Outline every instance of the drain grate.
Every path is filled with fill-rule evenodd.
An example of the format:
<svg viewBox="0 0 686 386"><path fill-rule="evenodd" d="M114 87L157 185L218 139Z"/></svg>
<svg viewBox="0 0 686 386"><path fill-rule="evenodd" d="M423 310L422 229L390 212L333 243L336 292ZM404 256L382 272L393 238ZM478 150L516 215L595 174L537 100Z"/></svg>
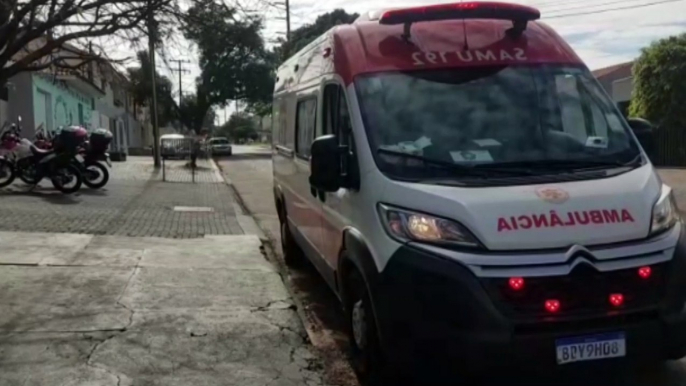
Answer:
<svg viewBox="0 0 686 386"><path fill-rule="evenodd" d="M214 208L210 207L203 207L183 206L175 206L172 211L181 212L214 212Z"/></svg>

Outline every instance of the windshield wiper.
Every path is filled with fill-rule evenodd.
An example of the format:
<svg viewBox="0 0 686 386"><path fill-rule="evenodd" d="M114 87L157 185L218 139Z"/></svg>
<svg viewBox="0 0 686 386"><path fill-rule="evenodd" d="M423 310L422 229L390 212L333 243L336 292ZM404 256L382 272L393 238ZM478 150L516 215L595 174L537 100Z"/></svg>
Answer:
<svg viewBox="0 0 686 386"><path fill-rule="evenodd" d="M639 155L628 162L616 160L611 161L575 159L550 159L534 161L519 161L490 164L500 168L507 168L512 167L519 168L524 167L538 170L542 169L547 170L581 170L604 169L623 167L631 167L638 166L641 162L641 156Z"/></svg>
<svg viewBox="0 0 686 386"><path fill-rule="evenodd" d="M376 152L397 156L419 160L426 164L437 166L447 169L456 170L465 173L487 175L490 173L499 173L511 175L533 175L538 174L526 168L514 168L508 167L504 168L496 167L490 167L491 164L481 164L477 166L467 166L459 164L426 157L420 155L381 148L378 148Z"/></svg>

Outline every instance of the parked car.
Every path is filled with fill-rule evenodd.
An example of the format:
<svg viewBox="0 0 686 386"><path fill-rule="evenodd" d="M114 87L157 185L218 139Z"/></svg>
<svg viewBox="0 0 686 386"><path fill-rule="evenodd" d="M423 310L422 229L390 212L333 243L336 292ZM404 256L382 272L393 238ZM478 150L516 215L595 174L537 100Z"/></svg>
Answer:
<svg viewBox="0 0 686 386"><path fill-rule="evenodd" d="M492 371L500 366L555 367L581 361L676 359L686 354L686 240L671 188L663 184L639 143L650 139L650 125L625 120L573 49L547 25L539 22L539 10L514 4L466 2L391 10L362 16L353 24L334 27L279 67L272 103L275 110L273 154L274 196L281 224L281 240L286 264L298 265L303 257L311 261L340 300L349 324L351 351L359 375L432 373L449 370Z"/></svg>
<svg viewBox="0 0 686 386"><path fill-rule="evenodd" d="M232 147L230 143L227 138L223 137L216 137L208 140L208 145L211 150L212 154L218 156L232 156Z"/></svg>

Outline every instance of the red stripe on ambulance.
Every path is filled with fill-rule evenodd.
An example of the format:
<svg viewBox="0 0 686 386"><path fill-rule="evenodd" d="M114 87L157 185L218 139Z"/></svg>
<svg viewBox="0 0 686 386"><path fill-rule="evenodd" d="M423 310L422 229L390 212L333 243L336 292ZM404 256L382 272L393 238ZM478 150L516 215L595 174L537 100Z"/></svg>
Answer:
<svg viewBox="0 0 686 386"><path fill-rule="evenodd" d="M504 217L498 218L498 232L539 228L568 227L598 224L627 223L636 221L627 209L602 209L604 210L574 211L559 213L553 210L546 213Z"/></svg>

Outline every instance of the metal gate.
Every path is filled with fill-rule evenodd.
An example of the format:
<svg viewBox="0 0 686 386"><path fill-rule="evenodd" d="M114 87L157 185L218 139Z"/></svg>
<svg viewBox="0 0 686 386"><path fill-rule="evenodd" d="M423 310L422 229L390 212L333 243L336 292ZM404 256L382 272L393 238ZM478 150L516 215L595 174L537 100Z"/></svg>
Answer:
<svg viewBox="0 0 686 386"><path fill-rule="evenodd" d="M167 181L167 161L177 160L184 161L191 158L191 154L193 150L193 144L194 142L192 138L185 137L181 138L163 138L160 142L160 153L163 164L163 181ZM195 169L192 164L191 167L192 181L195 182Z"/></svg>
<svg viewBox="0 0 686 386"><path fill-rule="evenodd" d="M655 133L655 145L653 150L649 155L654 165L659 166L686 167L686 129L682 128L658 128Z"/></svg>

